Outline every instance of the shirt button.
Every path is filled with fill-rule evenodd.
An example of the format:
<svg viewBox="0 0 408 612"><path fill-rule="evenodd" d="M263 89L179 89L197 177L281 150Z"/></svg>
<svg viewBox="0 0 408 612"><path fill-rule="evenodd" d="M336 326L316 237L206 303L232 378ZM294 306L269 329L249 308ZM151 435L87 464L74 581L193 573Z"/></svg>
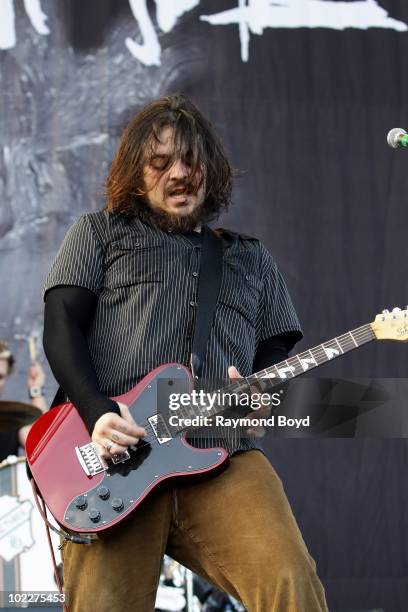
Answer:
<svg viewBox="0 0 408 612"><path fill-rule="evenodd" d="M189 305L192 307L196 306L196 302L195 301L191 301L190 300Z"/></svg>
<svg viewBox="0 0 408 612"><path fill-rule="evenodd" d="M198 276L198 272L195 271L192 273L193 277L197 277Z"/></svg>

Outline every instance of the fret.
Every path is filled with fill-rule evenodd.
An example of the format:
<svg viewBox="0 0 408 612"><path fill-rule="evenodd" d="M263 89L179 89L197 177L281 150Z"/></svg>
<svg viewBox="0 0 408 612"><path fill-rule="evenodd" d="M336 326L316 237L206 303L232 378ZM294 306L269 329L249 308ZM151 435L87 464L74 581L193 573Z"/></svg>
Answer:
<svg viewBox="0 0 408 612"><path fill-rule="evenodd" d="M333 339L335 340L335 341L340 350L341 354L345 353L344 352L341 346L340 345L338 338L337 337Z"/></svg>
<svg viewBox="0 0 408 612"><path fill-rule="evenodd" d="M183 418L187 418L185 417L189 416L189 408L188 406L184 406L180 404L179 408L175 411L174 414L176 414L182 417ZM173 412L172 410L171 413L173 413Z"/></svg>
<svg viewBox="0 0 408 612"><path fill-rule="evenodd" d="M300 375L303 374L304 370L299 360L298 356L293 356L288 359L287 362L290 366L292 369L292 376L295 377Z"/></svg>
<svg viewBox="0 0 408 612"><path fill-rule="evenodd" d="M200 415L204 415L204 416L208 414L207 406L200 402L199 402L197 406L195 407L191 407L193 408L192 412L196 409Z"/></svg>
<svg viewBox="0 0 408 612"><path fill-rule="evenodd" d="M270 367L265 369L262 378L267 379L280 379L279 372L276 365Z"/></svg>
<svg viewBox="0 0 408 612"><path fill-rule="evenodd" d="M256 380L256 385L260 391L261 392L267 392L270 387L271 386L267 378L264 378L263 375L266 371L267 370L262 370L259 372L254 374L253 376Z"/></svg>
<svg viewBox="0 0 408 612"><path fill-rule="evenodd" d="M342 353L347 352L353 348L354 348L354 345L350 347L350 341L347 334L340 336L337 339L339 344L342 349Z"/></svg>
<svg viewBox="0 0 408 612"><path fill-rule="evenodd" d="M316 363L316 365L320 365L326 362L327 360L327 356L323 348L323 345L319 345L319 346L311 348L309 351Z"/></svg>
<svg viewBox="0 0 408 612"><path fill-rule="evenodd" d="M311 352L311 350L309 350L297 356L302 367L303 371L307 371L309 369L316 367L318 364Z"/></svg>
<svg viewBox="0 0 408 612"><path fill-rule="evenodd" d="M357 348L360 345L358 344L357 343L351 331L350 331L348 335L352 338L352 340L354 343Z"/></svg>
<svg viewBox="0 0 408 612"><path fill-rule="evenodd" d="M304 366L301 359L300 359L299 355L296 355L295 357L298 361L299 365L301 368L303 372L307 370L309 366L308 365Z"/></svg>
<svg viewBox="0 0 408 612"><path fill-rule="evenodd" d="M294 367L289 365L287 360L286 360L276 365L280 379L286 379L289 377L294 377L294 372L293 374Z"/></svg>
<svg viewBox="0 0 408 612"><path fill-rule="evenodd" d="M322 344L323 349L326 355L328 360L330 360L340 355L341 351L337 347L337 343L335 343L333 339L329 341Z"/></svg>
<svg viewBox="0 0 408 612"><path fill-rule="evenodd" d="M231 385L231 392L236 394L239 395L243 393L250 393L250 385L252 384L250 381L251 376L247 378L241 379L240 380L236 382L234 381Z"/></svg>

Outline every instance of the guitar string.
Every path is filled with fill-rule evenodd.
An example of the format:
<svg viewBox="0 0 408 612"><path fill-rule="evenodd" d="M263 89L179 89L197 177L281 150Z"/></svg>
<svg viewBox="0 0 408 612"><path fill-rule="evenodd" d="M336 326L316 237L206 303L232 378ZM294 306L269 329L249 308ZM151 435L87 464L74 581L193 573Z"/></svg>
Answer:
<svg viewBox="0 0 408 612"><path fill-rule="evenodd" d="M371 340L375 337L370 324L367 325L327 341L302 353L299 354L299 356L308 354L309 352L316 351L320 351L325 358L322 364L331 361L332 360L327 358L327 355L324 349L326 345L329 349L331 344L342 338L346 338L343 344L344 348L344 352L348 352L350 349L357 348L363 340ZM293 376L290 378L286 378L276 377L271 385L272 386L276 386L297 376ZM143 438L142 441L146 444L157 441L159 443L154 433ZM290 360L297 359L297 355L290 358L271 367L261 371L266 373L271 369L276 368L281 364L286 365L284 364ZM249 378L256 377L259 381L259 372L250 376L239 379L242 384L242 380L248 381ZM349 337L351 332L358 343L357 346ZM317 363L307 369L312 369L321 364ZM234 382L233 384L223 388L224 390L230 387L235 387ZM142 423L139 425L148 427L148 423ZM331 357L333 358L339 356L344 353L340 353ZM247 382L246 385L247 387L254 383ZM180 433L187 428L183 428L176 433ZM306 370L302 370L298 375L304 372ZM143 445L139 443L138 448L139 448ZM179 410L182 414L183 409ZM193 415L187 413L190 417Z"/></svg>
<svg viewBox="0 0 408 612"><path fill-rule="evenodd" d="M317 363L312 365L298 374L293 375L289 378L285 378L277 377L269 380L273 381L271 387L277 386L294 378L300 375L304 372L312 369L342 355L342 354L360 346L366 342L376 338L370 323L324 342L314 347L258 372L247 377L243 377L238 380L245 381L247 389L255 381L248 382L249 379L266 380L258 375L263 372L267 375L273 368L280 369L277 367L283 364L283 370L286 363L295 360L303 355L313 354L314 351L320 351L324 359L321 363ZM136 448L138 450L144 446L155 442L159 444L154 431L141 439ZM344 350L330 359L327 355L325 348L331 348L331 344L341 341L340 348ZM138 425L149 430L150 423L143 422ZM222 389L223 391L238 384L238 382L226 386ZM186 428L181 428L177 433L183 432ZM297 363L297 368L302 366ZM184 413L182 408L179 413ZM187 413L190 417L193 415ZM352 338L356 341L355 343Z"/></svg>

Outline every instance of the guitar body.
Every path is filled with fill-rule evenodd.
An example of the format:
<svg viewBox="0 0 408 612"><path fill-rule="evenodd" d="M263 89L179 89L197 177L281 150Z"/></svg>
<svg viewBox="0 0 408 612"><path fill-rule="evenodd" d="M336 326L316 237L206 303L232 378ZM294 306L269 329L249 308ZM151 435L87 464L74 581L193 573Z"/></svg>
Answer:
<svg viewBox="0 0 408 612"><path fill-rule="evenodd" d="M109 461L106 469L94 475L88 475L78 457L77 448L83 447L91 442L89 434L75 407L70 403L63 404L49 411L33 424L27 439L26 448L27 461L36 484L49 510L60 525L70 532L87 533L103 531L120 522L131 513L156 486L165 483L169 484L206 474L214 474L227 466L228 454L223 448L197 449L190 445L182 434L170 439L159 438L154 422L157 411L158 384L162 380L162 385L182 383L187 390L192 388L191 374L185 366L178 364L165 364L152 371L127 393L114 399L128 405L135 421L146 429L148 442L142 440L134 450L130 450L130 459L115 464Z"/></svg>

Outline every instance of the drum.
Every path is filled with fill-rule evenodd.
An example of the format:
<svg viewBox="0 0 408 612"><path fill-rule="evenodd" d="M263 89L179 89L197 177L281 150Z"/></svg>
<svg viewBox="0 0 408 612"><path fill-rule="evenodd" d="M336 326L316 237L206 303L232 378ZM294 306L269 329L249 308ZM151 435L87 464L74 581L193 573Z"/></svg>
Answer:
<svg viewBox="0 0 408 612"><path fill-rule="evenodd" d="M9 457L0 464L0 591L58 591L54 576L54 572L44 523L36 506L30 483L27 477L25 457ZM59 542L58 536L51 531L51 537L56 558L58 564L61 559L58 548ZM51 523L56 523L48 512L48 517Z"/></svg>

